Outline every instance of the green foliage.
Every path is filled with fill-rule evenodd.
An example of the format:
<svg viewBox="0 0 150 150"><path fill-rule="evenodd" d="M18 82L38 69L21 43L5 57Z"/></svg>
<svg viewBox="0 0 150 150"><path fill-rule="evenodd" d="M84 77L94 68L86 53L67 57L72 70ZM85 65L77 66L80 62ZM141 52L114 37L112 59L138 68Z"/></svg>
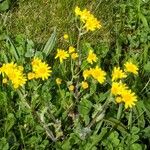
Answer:
<svg viewBox="0 0 150 150"><path fill-rule="evenodd" d="M150 100L150 78L149 74L150 70L150 46L149 42L150 38L150 12L148 8L150 7L150 0L143 1L139 0L119 1L115 0L109 1L84 1L62 0L54 1L38 0L28 1L20 0L15 3L13 1L3 0L0 4L0 11L2 11L0 21L0 63L14 62L23 66L25 72L31 71L31 62L34 56L40 58L48 63L52 68L52 74L47 81L39 80L28 80L25 86L16 90L9 84L2 84L3 74L1 74L0 81L0 150L15 149L39 149L78 150L145 150L150 148ZM134 76L130 76L123 80L137 94L138 100L132 109L124 109L123 105L117 105L114 99L110 93L112 67L119 66L123 68L123 63L130 59L138 64L139 70L138 77ZM91 9L102 22L102 29L93 32L89 32L80 39L80 43L76 43L78 35L75 22L79 23L74 17L74 8L77 4L81 7ZM97 66L101 66L107 73L107 81L102 85L92 78L88 79L89 86L87 89L83 89L81 84L84 79L82 75L83 70ZM60 64L55 58L57 48L68 49L69 46L79 47L79 51L83 52L81 66L78 66L78 62L67 60ZM98 58L98 63L88 64L85 58L87 57L89 49L92 49ZM63 37L64 32L69 34L69 39L65 41ZM56 78L61 78L62 82L59 86L56 82ZM69 91L69 85L73 85L74 89Z"/></svg>

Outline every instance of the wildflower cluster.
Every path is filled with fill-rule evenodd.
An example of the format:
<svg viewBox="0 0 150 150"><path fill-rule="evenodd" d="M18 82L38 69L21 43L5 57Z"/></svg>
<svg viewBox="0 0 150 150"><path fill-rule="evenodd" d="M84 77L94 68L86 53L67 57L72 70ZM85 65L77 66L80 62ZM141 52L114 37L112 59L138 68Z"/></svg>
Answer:
<svg viewBox="0 0 150 150"><path fill-rule="evenodd" d="M82 23L83 21L84 25L83 28L84 28L88 31L94 31L95 29L99 29L101 26L100 22L97 20L98 19L94 17L90 12L91 11L89 11L86 9L85 8L82 12L78 6L77 8L76 6L75 11L76 16L79 16Z"/></svg>
<svg viewBox="0 0 150 150"><path fill-rule="evenodd" d="M44 61L43 63L39 58L34 58L32 62L32 71L34 72L29 72L28 75L28 79L30 80L36 78L34 79L42 78L42 80L48 79L48 78L51 74L52 71L50 69L52 68L48 66L48 63L47 65Z"/></svg>
<svg viewBox="0 0 150 150"><path fill-rule="evenodd" d="M135 74L139 73L137 72L138 68L137 66L130 62L126 62L125 65L125 73L124 71L119 68L121 67L114 67L114 69L112 73L112 85L111 92L116 98L116 102L119 103L124 102L125 104L125 108L129 108L128 107L132 108L135 104L136 100L137 102L137 97L134 92L132 92L126 84L125 84L121 82L123 81L119 80L127 77L127 72L130 72Z"/></svg>
<svg viewBox="0 0 150 150"><path fill-rule="evenodd" d="M23 72L24 68L22 66L18 66L18 65L12 62L10 63L3 64L3 65L0 69L0 73L2 73L3 79L3 83L7 83L7 79L8 79L10 80L12 84L15 89L19 87L24 85L26 82L26 78L24 73Z"/></svg>

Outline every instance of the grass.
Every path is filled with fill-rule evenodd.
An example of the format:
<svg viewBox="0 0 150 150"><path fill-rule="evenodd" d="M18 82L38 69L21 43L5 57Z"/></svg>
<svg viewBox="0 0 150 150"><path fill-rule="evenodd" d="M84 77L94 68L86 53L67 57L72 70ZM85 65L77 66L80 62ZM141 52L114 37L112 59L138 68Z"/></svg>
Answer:
<svg viewBox="0 0 150 150"><path fill-rule="evenodd" d="M49 0L51 1L45 0L29 0L23 1L25 0L21 0L19 1L14 3L15 7L12 7L10 11L7 13L6 26L7 32L12 35L25 34L29 39L33 39L35 42L40 43L47 41L47 40L52 32L54 27L57 27L58 35L60 39L65 32L70 33L72 33L74 29L74 9L76 5L80 6L82 8L86 8L86 7L92 11L101 21L104 27L102 31L99 31L93 35L90 34L89 40L94 39L101 38L101 36L105 36L109 37L109 31L111 30L111 26L113 19L114 11L113 9L117 2L116 0L108 1L102 1L95 0L91 1L89 0L85 1L75 0L77 1L71 0Z"/></svg>

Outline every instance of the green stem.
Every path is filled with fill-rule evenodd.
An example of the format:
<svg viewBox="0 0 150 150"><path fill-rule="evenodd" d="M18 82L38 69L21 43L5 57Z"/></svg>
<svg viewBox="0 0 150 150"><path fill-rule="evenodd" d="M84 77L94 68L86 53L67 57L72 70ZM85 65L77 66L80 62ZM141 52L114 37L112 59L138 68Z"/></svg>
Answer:
<svg viewBox="0 0 150 150"><path fill-rule="evenodd" d="M123 104L121 103L120 102L119 107L117 114L117 119L120 120L122 114Z"/></svg>
<svg viewBox="0 0 150 150"><path fill-rule="evenodd" d="M132 108L129 115L128 125L128 129L131 129L132 125Z"/></svg>
<svg viewBox="0 0 150 150"><path fill-rule="evenodd" d="M112 100L112 99L111 95L110 95L105 102L102 107L101 110L100 109L92 120L87 126L87 128L91 128L95 123L98 117L101 115L104 116L100 119L102 120L104 118L106 109L107 109Z"/></svg>

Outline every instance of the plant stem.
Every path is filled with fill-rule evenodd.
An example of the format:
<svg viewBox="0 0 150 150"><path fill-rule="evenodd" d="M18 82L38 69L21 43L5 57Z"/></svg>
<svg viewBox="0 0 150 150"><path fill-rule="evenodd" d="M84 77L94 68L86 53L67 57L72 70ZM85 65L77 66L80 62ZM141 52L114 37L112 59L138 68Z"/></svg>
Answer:
<svg viewBox="0 0 150 150"><path fill-rule="evenodd" d="M104 118L106 109L107 109L111 101L112 100L111 95L110 95L103 105L101 109L101 111L100 109L92 120L87 126L87 128L91 128L95 123L97 119L100 115L102 115L104 116L100 119L102 120Z"/></svg>
<svg viewBox="0 0 150 150"><path fill-rule="evenodd" d="M77 69L76 73L78 73L80 69L81 63L81 57L82 51L79 49L81 36L81 29L79 29L79 32L77 42L77 51L79 55L77 65ZM78 90L79 86L79 84L80 74L79 76L78 74L77 79L75 90L75 96L77 102L79 99L79 88Z"/></svg>
<svg viewBox="0 0 150 150"><path fill-rule="evenodd" d="M120 120L122 114L123 104L121 103L120 102L119 107L117 114L117 119Z"/></svg>
<svg viewBox="0 0 150 150"><path fill-rule="evenodd" d="M131 129L132 125L132 108L129 115L128 125L128 129Z"/></svg>

